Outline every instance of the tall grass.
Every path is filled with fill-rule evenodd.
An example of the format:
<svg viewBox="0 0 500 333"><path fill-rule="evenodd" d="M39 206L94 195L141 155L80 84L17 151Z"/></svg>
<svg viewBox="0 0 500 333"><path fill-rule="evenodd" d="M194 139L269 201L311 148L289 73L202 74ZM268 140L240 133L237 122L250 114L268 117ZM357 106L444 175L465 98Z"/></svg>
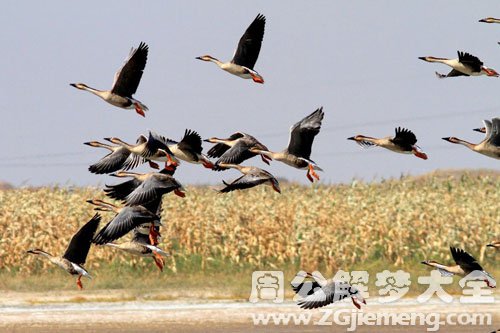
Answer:
<svg viewBox="0 0 500 333"><path fill-rule="evenodd" d="M446 262L450 261L449 246L462 247L478 258L484 257L484 266L494 266L495 252L489 249L485 252L484 244L500 236L500 182L498 177L462 174L458 176L440 177L406 178L375 183L353 182L347 185L305 187L296 185L284 186L281 196L265 187L221 195L206 187L188 187L187 196L183 199L170 194L164 198L162 241L161 246L174 255L166 259L166 269L174 273L205 272L234 272L251 269L291 267L332 273L339 269L356 269L405 267L411 270L421 260L429 258ZM41 248L53 254L62 254L72 234L95 214L85 200L105 197L98 188L52 188L0 190L0 272L22 276L40 274L51 265L25 253L28 248ZM132 257L109 248L94 247L90 252L86 267L97 272L102 266L120 267L148 274L155 269L149 260ZM113 216L104 212L103 222L109 221Z"/></svg>

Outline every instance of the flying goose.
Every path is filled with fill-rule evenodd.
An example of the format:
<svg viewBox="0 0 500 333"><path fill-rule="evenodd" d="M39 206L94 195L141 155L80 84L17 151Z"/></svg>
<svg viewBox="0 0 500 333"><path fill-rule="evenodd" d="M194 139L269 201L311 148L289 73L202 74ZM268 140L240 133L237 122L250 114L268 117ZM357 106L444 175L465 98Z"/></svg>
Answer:
<svg viewBox="0 0 500 333"><path fill-rule="evenodd" d="M129 150L124 147L120 146L113 146L98 142L99 141L91 141L83 143L92 147L98 147L107 149L111 152L102 158L97 162L91 165L88 169L91 173L98 174L106 174L114 172L120 170L128 170L136 167L144 162L144 159L137 155L131 154Z"/></svg>
<svg viewBox="0 0 500 333"><path fill-rule="evenodd" d="M196 164L202 164L205 168L212 169L215 167L210 160L202 152L202 140L199 134L192 130L186 129L183 137L180 142L174 140L168 139L158 136L159 138L163 139L164 143L175 157L186 162Z"/></svg>
<svg viewBox="0 0 500 333"><path fill-rule="evenodd" d="M92 242L98 245L102 245L113 241L124 236L135 228L147 224L150 228L150 236L152 244L157 244L157 233L154 229L155 226L161 225L160 217L148 210L142 206L130 206L118 207L110 203L95 199L96 200L87 200L87 202L97 206L96 211L108 211L116 213L113 219L104 226L93 239Z"/></svg>
<svg viewBox="0 0 500 333"><path fill-rule="evenodd" d="M461 76L477 76L484 75L498 77L499 75L494 69L483 66L483 62L476 57L470 54L465 52L457 51L459 57L455 59L439 58L429 56L425 57L420 57L418 58L427 62L433 62L442 63L453 68L447 75L436 72L437 78L443 78Z"/></svg>
<svg viewBox="0 0 500 333"><path fill-rule="evenodd" d="M291 285L295 293L303 298L298 301L298 305L302 308L307 309L313 309L322 307L344 299L350 297L355 307L359 309L361 308L361 303L366 304L366 302L357 288L343 281L335 281L332 279L328 280L314 274L308 273L302 271L297 274L298 282L292 281ZM305 278L312 278L314 281L304 281Z"/></svg>
<svg viewBox="0 0 500 333"><path fill-rule="evenodd" d="M90 221L89 221L74 234L65 252L61 257L52 255L40 249L31 249L26 252L29 253L39 255L48 259L49 261L58 266L70 274L78 276L76 283L79 289L84 289L80 277L85 276L90 279L92 278L83 266L85 263L94 235L98 227L101 217L99 214L95 214Z"/></svg>
<svg viewBox="0 0 500 333"><path fill-rule="evenodd" d="M105 138L105 140L123 147L130 151L131 153L139 156L148 161L152 168L159 169L159 166L152 161L158 161L167 163L165 168L169 170L175 171L175 168L178 166L179 162L175 157L166 144L166 139L163 137L151 131L150 131L148 137L141 135L137 140L135 145L129 144L120 139L115 137Z"/></svg>
<svg viewBox="0 0 500 333"><path fill-rule="evenodd" d="M164 262L163 256L169 256L169 254L164 251L157 246L157 244L150 244L150 240L147 234L141 233L137 227L133 232L133 237L131 241L125 242L119 244L113 243L108 243L104 244L104 245L138 256L143 257L152 257L157 267L163 272Z"/></svg>
<svg viewBox="0 0 500 333"><path fill-rule="evenodd" d="M290 138L287 148L280 152L273 152L266 150L255 148L250 148L250 151L258 154L265 155L270 158L284 163L290 166L300 169L307 169L306 177L312 182L314 181L313 177L319 180L319 177L314 170L322 171L322 169L313 161L310 158L313 143L315 136L319 133L324 115L323 107L321 107L295 124L290 129Z"/></svg>
<svg viewBox="0 0 500 333"><path fill-rule="evenodd" d="M251 147L252 148L268 151L268 148L257 140L254 136L241 132L235 132L225 139L214 137L204 140L204 141L216 144L207 152L208 157L219 158L215 165L215 171L223 170L219 167L221 163L240 164L244 161L257 155L259 155L250 151ZM262 153L261 158L263 162L269 165L270 158Z"/></svg>
<svg viewBox="0 0 500 333"><path fill-rule="evenodd" d="M251 188L262 184L271 186L275 192L281 193L281 192L278 180L270 173L262 169L256 167L240 166L242 165L221 163L220 166L223 168L233 168L238 170L244 174L230 183L223 181L225 187L218 192L223 193L231 192L235 190L241 190Z"/></svg>
<svg viewBox="0 0 500 333"><path fill-rule="evenodd" d="M488 287L492 288L496 288L496 282L494 278L482 268L475 258L474 258L468 253L462 249L451 247L450 248L451 253L456 264L455 266L449 266L439 263L435 261L431 260L422 261L421 263L435 268L444 276L458 275L464 277L473 272L477 272L484 280Z"/></svg>
<svg viewBox="0 0 500 333"><path fill-rule="evenodd" d="M163 172L137 173L121 171L110 175L116 177L133 177L132 179L122 183L114 185L106 185L104 191L108 197L115 199L124 201L127 206L134 206L138 205L143 206L159 199L164 195L173 191L178 196L185 197L182 186L175 178L168 174Z"/></svg>
<svg viewBox="0 0 500 333"><path fill-rule="evenodd" d="M99 90L89 87L85 84L81 83L71 83L70 85L78 89L88 91L98 96L107 102L115 106L126 109L134 109L140 115L145 117L145 113L148 109L146 105L132 97L132 96L136 91L140 82L147 60L148 52L148 46L142 41L137 49L132 48L122 67L116 72L111 90Z"/></svg>
<svg viewBox="0 0 500 333"><path fill-rule="evenodd" d="M360 146L365 147L379 146L385 148L394 152L408 154L413 154L417 157L421 158L425 160L428 158L426 154L420 150L419 146L416 146L417 138L413 132L405 128L397 127L395 130L395 136L393 137L377 138L369 137L362 135L358 135L348 138L348 140L356 141Z"/></svg>
<svg viewBox="0 0 500 333"><path fill-rule="evenodd" d="M264 80L262 76L253 69L258 58L262 43L264 32L266 19L264 15L258 14L257 16L244 33L239 42L237 48L231 61L224 63L209 55L197 57L198 60L213 62L222 69L232 74L245 79L253 79L254 82L263 84Z"/></svg>
<svg viewBox="0 0 500 333"><path fill-rule="evenodd" d="M472 150L476 152L495 159L500 159L500 118L493 118L491 121L487 120L483 120L484 125L485 129L485 138L480 143L476 144L471 143L464 140L459 139L455 137L446 137L442 139L452 143L463 145Z"/></svg>

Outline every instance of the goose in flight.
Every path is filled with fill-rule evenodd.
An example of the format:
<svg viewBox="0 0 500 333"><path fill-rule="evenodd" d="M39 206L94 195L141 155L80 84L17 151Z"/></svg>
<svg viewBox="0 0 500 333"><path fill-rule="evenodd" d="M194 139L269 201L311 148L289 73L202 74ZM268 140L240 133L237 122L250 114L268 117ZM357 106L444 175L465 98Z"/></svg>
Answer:
<svg viewBox="0 0 500 333"><path fill-rule="evenodd" d="M101 217L99 214L95 214L90 221L89 221L82 227L78 231L71 239L69 244L65 252L62 256L54 256L51 254L40 249L31 249L27 251L27 253L39 255L48 259L49 261L58 266L70 274L78 276L76 283L79 289L84 289L81 281L82 275L90 279L92 278L84 267L83 267L85 263L94 235L98 227Z"/></svg>
<svg viewBox="0 0 500 333"><path fill-rule="evenodd" d="M425 160L428 158L426 154L416 145L417 139L414 133L408 129L397 127L395 130L395 136L393 137L377 138L369 137L362 135L358 135L348 138L348 140L356 141L360 146L365 147L379 146L385 148L394 152L408 154L412 154L416 156Z"/></svg>
<svg viewBox="0 0 500 333"><path fill-rule="evenodd" d="M484 125L485 129L485 138L480 143L476 144L471 143L464 140L453 137L446 137L442 139L455 144L460 144L465 146L473 151L495 159L500 159L500 118L493 118L491 121L487 120L483 120Z"/></svg>
<svg viewBox="0 0 500 333"><path fill-rule="evenodd" d="M350 297L355 307L359 309L361 308L361 303L366 304L366 302L357 288L343 281L335 281L332 279L328 280L313 273L313 274L301 271L299 272L294 280L291 284L295 293L302 297L298 302L298 304L301 308L308 309L313 309L322 307ZM312 278L314 281L304 281L305 278Z"/></svg>
<svg viewBox="0 0 500 333"><path fill-rule="evenodd" d="M97 147L104 148L110 151L107 155L102 158L97 162L91 165L88 169L91 173L98 174L106 174L114 172L120 170L127 170L132 169L136 167L140 164L144 163L144 159L137 155L132 154L129 150L124 147L120 146L113 146L98 142L99 141L90 141L83 144L93 147Z"/></svg>
<svg viewBox="0 0 500 333"><path fill-rule="evenodd" d="M130 206L118 207L110 203L95 199L96 200L87 200L87 202L96 206L95 210L100 211L108 211L116 213L113 219L104 226L93 239L92 242L98 245L103 245L122 237L135 228L142 225L146 225L150 226L150 236L152 244L157 244L157 238L158 234L154 229L155 226L161 226L160 217L150 211L142 206Z"/></svg>
<svg viewBox="0 0 500 333"><path fill-rule="evenodd" d="M163 172L137 173L122 171L112 174L110 176L119 177L132 177L132 179L122 183L114 185L106 185L104 191L108 197L115 199L124 201L127 206L135 206L137 205L144 206L161 198L165 194L167 194L173 191L177 196L185 197L182 185L164 169Z"/></svg>
<svg viewBox="0 0 500 333"><path fill-rule="evenodd" d="M240 166L242 165L221 163L219 167L226 168L233 168L238 170L244 174L230 183L223 181L225 187L218 192L223 193L230 192L236 190L241 190L251 188L262 184L271 186L275 192L281 193L281 191L278 180L270 173L262 169L256 167Z"/></svg>
<svg viewBox="0 0 500 333"><path fill-rule="evenodd" d="M195 58L199 60L212 62L222 69L232 74L245 79L253 79L254 82L263 84L264 80L262 76L254 70L254 67L260 52L261 47L264 34L266 19L264 15L258 14L257 16L247 29L241 38L234 54L233 59L229 62L222 62L215 58L209 55L205 55Z"/></svg>
<svg viewBox="0 0 500 333"><path fill-rule="evenodd" d="M148 137L141 135L137 140L135 145L130 144L125 142L119 138L113 137L109 138L105 138L105 140L123 147L130 151L132 153L148 161L151 168L159 169L159 165L152 161L166 162L165 168L174 172L180 161L175 157L166 144L166 139L154 132L150 131Z"/></svg>
<svg viewBox="0 0 500 333"><path fill-rule="evenodd" d="M432 260L421 261L421 263L437 269L443 276L447 276L458 275L464 277L473 272L477 272L484 280L488 287L492 288L496 288L496 281L489 273L485 271L475 258L468 253L462 249L451 247L450 248L451 253L456 265L452 266L448 266L437 262Z"/></svg>
<svg viewBox="0 0 500 333"><path fill-rule="evenodd" d="M215 165L215 170L219 171L224 169L220 167L220 163L240 164L244 161L257 155L259 155L250 151L251 148L263 150L268 150L268 148L257 140L254 136L241 132L235 132L225 139L214 137L204 140L204 141L216 144L207 152L208 157L219 158ZM260 155L263 162L269 165L270 158L263 154Z"/></svg>
<svg viewBox="0 0 500 333"><path fill-rule="evenodd" d="M133 98L132 95L136 93L138 87L147 61L148 51L148 46L142 41L137 49L132 48L122 67L116 72L111 90L98 90L90 87L82 83L71 83L70 85L78 89L88 91L98 96L107 102L115 106L126 109L134 109L140 115L145 117L145 113L148 109L143 103Z"/></svg>
<svg viewBox="0 0 500 333"><path fill-rule="evenodd" d="M162 139L162 141L168 148L173 155L175 157L186 162L196 164L202 164L205 168L212 169L215 167L210 160L202 152L202 140L200 135L195 131L186 128L183 138L179 142L159 136L158 137Z"/></svg>
<svg viewBox="0 0 500 333"><path fill-rule="evenodd" d="M499 75L494 69L483 66L483 62L477 57L465 52L457 51L459 57L455 59L439 58L430 56L424 57L420 57L418 58L427 62L442 63L452 68L452 70L447 74L441 74L436 72L437 78L443 78L461 76L476 76L485 75L489 76L498 77Z"/></svg>
<svg viewBox="0 0 500 333"><path fill-rule="evenodd" d="M295 168L308 170L306 174L307 178L312 182L314 181L313 177L319 180L319 177L314 170L323 171L315 162L310 159L312 149L312 145L315 137L320 131L321 126L324 116L323 107L321 107L298 122L291 127L289 143L287 148L280 152L274 152L257 148L250 148L250 151L258 154L265 155L270 158L284 163Z"/></svg>
<svg viewBox="0 0 500 333"><path fill-rule="evenodd" d="M150 244L150 240L147 234L142 233L139 228L133 229L133 237L131 241L125 242L119 244L113 243L108 243L104 244L104 245L138 256L143 257L152 257L157 267L162 271L165 263L163 257L164 256L169 256L169 254L161 249L157 246L159 244Z"/></svg>

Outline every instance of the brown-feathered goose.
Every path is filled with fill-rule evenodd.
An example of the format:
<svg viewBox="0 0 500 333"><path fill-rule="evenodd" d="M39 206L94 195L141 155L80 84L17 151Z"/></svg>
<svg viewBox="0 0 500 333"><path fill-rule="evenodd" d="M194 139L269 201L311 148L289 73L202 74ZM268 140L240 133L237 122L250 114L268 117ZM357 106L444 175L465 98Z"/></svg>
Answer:
<svg viewBox="0 0 500 333"><path fill-rule="evenodd" d="M134 109L139 114L144 117L145 113L148 109L146 105L131 96L136 92L141 79L147 61L148 51L148 45L144 44L142 41L137 49L132 48L132 49L123 66L116 72L111 90L99 90L89 87L82 83L71 83L70 85L78 89L88 91L98 96L107 102L115 106L126 109Z"/></svg>
<svg viewBox="0 0 500 333"><path fill-rule="evenodd" d="M223 163L236 164L240 164L244 161L258 155L258 154L251 152L250 149L268 150L268 148L260 142L253 136L242 132L235 132L225 139L214 137L204 140L204 141L216 144L207 152L208 157L219 158L215 165L214 169L218 171L223 169L219 164ZM261 157L263 162L269 165L270 158L262 153Z"/></svg>
<svg viewBox="0 0 500 333"><path fill-rule="evenodd" d="M258 14L257 16L244 33L239 42L233 58L230 62L222 62L215 58L209 55L200 56L195 59L212 62L222 69L232 74L245 79L253 79L254 82L259 83L264 83L263 77L258 73L254 69L261 47L264 34L266 18L262 14Z"/></svg>
<svg viewBox="0 0 500 333"><path fill-rule="evenodd" d="M495 118L490 121L488 120L483 120L485 127L485 138L480 143L476 144L471 143L464 140L453 137L446 137L442 139L455 144L460 144L465 146L473 151L492 158L496 159L500 159L500 118Z"/></svg>
<svg viewBox="0 0 500 333"><path fill-rule="evenodd" d="M462 249L451 247L450 248L451 253L456 265L452 266L448 266L437 262L432 260L426 260L421 263L435 268L444 276L458 275L463 277L473 272L474 272L483 278L488 287L492 288L496 288L496 281L489 273L485 271L475 258L468 253Z"/></svg>
<svg viewBox="0 0 500 333"><path fill-rule="evenodd" d="M298 302L298 304L301 308L308 309L313 309L323 307L330 304L350 297L356 308L361 309L361 303L366 304L366 302L357 288L344 281L335 281L332 279L328 280L314 274L303 272L299 272L296 278L298 281L292 281L292 287L295 293L302 297ZM312 278L314 281L304 281L305 278Z"/></svg>
<svg viewBox="0 0 500 333"><path fill-rule="evenodd" d="M453 69L447 74L441 74L436 72L437 78L443 78L461 76L478 76L483 75L497 77L500 75L493 69L484 66L483 62L478 59L477 57L465 52L457 51L458 55L458 58L453 59L430 57L432 56L422 57L418 58L427 62L440 63L447 65Z"/></svg>
<svg viewBox="0 0 500 333"><path fill-rule="evenodd" d="M39 255L46 258L54 264L60 267L70 274L79 276L78 277L76 282L79 289L84 289L80 277L85 276L90 279L92 278L83 266L84 265L95 233L98 227L101 218L99 214L95 214L90 221L89 221L74 234L65 252L61 257L50 254L40 249L31 249L27 251L29 253Z"/></svg>
<svg viewBox="0 0 500 333"><path fill-rule="evenodd" d="M398 153L412 154L416 156L425 160L428 158L426 154L420 150L420 148L416 145L417 139L414 133L410 130L403 128L399 127L395 129L395 137L375 138L362 135L357 135L353 137L349 137L348 140L352 140L357 142L360 146L366 147L379 146Z"/></svg>
<svg viewBox="0 0 500 333"><path fill-rule="evenodd" d="M99 141L91 141L83 143L92 147L98 147L107 149L111 152L102 158L97 162L89 166L88 170L92 173L97 174L105 174L114 172L120 170L128 170L136 167L140 164L144 163L144 159L138 155L132 154L129 150L124 147L120 146L113 146L98 142Z"/></svg>
<svg viewBox="0 0 500 333"><path fill-rule="evenodd" d="M264 155L293 167L300 169L308 169L306 176L312 182L314 181L313 177L319 180L319 177L314 170L322 171L322 169L313 161L310 158L313 143L315 136L319 133L324 115L323 108L321 107L292 126L290 130L290 138L288 146L286 149L280 152L275 152L255 148L251 148L250 151L256 153Z"/></svg>
<svg viewBox="0 0 500 333"><path fill-rule="evenodd" d="M229 183L223 181L225 187L218 192L223 193L230 192L236 190L241 190L251 188L262 184L267 185L272 187L275 192L281 193L281 192L278 180L270 173L265 170L255 167L251 167L234 164L229 164L223 163L219 165L223 168L233 168L238 170L244 175Z"/></svg>
<svg viewBox="0 0 500 333"><path fill-rule="evenodd" d="M144 206L161 198L165 194L172 192L181 197L185 197L182 185L173 177L167 173L149 172L151 173L137 173L121 171L111 175L117 177L132 177L131 180L115 185L106 185L104 191L108 197L124 201L127 206L135 206L137 205Z"/></svg>
<svg viewBox="0 0 500 333"><path fill-rule="evenodd" d="M150 211L142 206L130 206L118 207L110 203L105 202L101 200L87 200L87 202L97 206L96 211L108 211L116 213L112 220L103 227L93 239L93 243L100 245L110 242L122 237L135 228L142 225L146 225L150 226L150 236L153 244L157 244L157 238L158 234L154 231L154 226L161 226L160 217Z"/></svg>

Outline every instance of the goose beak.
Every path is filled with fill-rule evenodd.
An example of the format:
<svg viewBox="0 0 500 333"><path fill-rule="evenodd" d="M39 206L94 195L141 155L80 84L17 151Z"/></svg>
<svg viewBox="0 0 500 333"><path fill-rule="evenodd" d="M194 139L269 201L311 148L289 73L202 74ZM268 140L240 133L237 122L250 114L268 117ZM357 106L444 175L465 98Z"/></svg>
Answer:
<svg viewBox="0 0 500 333"><path fill-rule="evenodd" d="M486 23L487 21L484 19L480 19L478 22Z"/></svg>
<svg viewBox="0 0 500 333"><path fill-rule="evenodd" d="M347 138L347 140L351 140L355 141L355 137L354 136L352 137Z"/></svg>
<svg viewBox="0 0 500 333"><path fill-rule="evenodd" d="M72 83L68 84L73 87L77 88L76 84Z"/></svg>
<svg viewBox="0 0 500 333"><path fill-rule="evenodd" d="M450 137L443 137L445 138L441 138L446 141L451 142L450 139Z"/></svg>
<svg viewBox="0 0 500 333"><path fill-rule="evenodd" d="M478 132L483 133L483 129L481 128L475 128L472 130Z"/></svg>

